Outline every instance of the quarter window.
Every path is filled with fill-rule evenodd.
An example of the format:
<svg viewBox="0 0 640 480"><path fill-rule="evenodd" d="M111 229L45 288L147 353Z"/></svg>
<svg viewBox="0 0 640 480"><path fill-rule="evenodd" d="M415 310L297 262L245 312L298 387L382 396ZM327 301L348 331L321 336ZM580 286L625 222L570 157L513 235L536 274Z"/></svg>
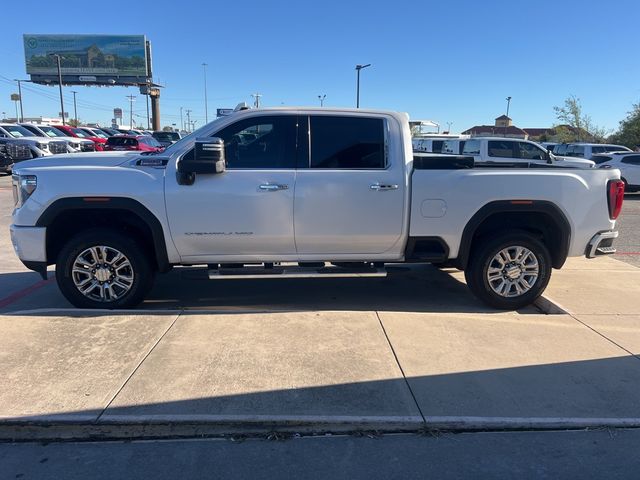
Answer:
<svg viewBox="0 0 640 480"><path fill-rule="evenodd" d="M640 155L631 155L629 156L625 156L621 161L621 163L633 165L640 166Z"/></svg>
<svg viewBox="0 0 640 480"><path fill-rule="evenodd" d="M326 169L382 169L386 167L385 150L384 120L377 118L351 117L317 116L311 116L310 121L311 143L311 168Z"/></svg>
<svg viewBox="0 0 640 480"><path fill-rule="evenodd" d="M464 143L464 145L462 153L464 155L480 155L480 142L477 140L469 140Z"/></svg>

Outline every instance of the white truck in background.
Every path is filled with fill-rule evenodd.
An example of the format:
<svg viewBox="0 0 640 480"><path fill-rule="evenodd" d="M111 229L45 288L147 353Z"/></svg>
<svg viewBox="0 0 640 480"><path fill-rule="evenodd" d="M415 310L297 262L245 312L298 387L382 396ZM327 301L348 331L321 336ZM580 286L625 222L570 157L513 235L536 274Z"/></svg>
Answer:
<svg viewBox="0 0 640 480"><path fill-rule="evenodd" d="M624 186L617 169L558 168L551 163L525 169L507 165L489 168L476 165L472 157L413 153L407 114L372 110L279 108L240 111L212 122L157 154L79 154L22 162L15 169L13 179L15 199L11 237L17 255L27 267L46 276L47 265L55 264L57 284L68 301L81 308L129 308L141 302L152 286L155 275L183 265L203 265L211 279L385 276L387 263L432 263L450 265L464 270L468 286L479 299L496 308L516 309L531 303L545 290L553 268L561 268L568 256L596 256L615 252L616 222L623 200Z"/></svg>

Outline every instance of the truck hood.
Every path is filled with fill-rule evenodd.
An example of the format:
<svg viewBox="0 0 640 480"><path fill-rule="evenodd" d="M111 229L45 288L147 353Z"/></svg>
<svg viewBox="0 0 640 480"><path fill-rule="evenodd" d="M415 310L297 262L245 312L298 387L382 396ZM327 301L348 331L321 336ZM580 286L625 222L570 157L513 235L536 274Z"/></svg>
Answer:
<svg viewBox="0 0 640 480"><path fill-rule="evenodd" d="M24 169L59 167L114 167L130 161L139 156L139 152L101 152L97 154L93 152L84 153L63 154L38 158L19 162L15 167L16 171Z"/></svg>

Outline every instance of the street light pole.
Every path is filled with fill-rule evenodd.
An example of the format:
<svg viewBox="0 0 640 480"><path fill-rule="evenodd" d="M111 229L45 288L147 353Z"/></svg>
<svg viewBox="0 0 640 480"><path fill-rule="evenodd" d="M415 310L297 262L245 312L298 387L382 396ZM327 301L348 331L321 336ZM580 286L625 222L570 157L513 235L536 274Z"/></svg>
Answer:
<svg viewBox="0 0 640 480"><path fill-rule="evenodd" d="M18 85L19 100L20 108L20 121L23 122L24 120L23 105L21 87L21 80L17 79L13 80L16 81Z"/></svg>
<svg viewBox="0 0 640 480"><path fill-rule="evenodd" d="M76 126L78 126L77 106L76 101L76 97L77 91L71 91L72 95L73 93L74 107L74 117Z"/></svg>
<svg viewBox="0 0 640 480"><path fill-rule="evenodd" d="M190 114L192 110L188 109L186 111L187 121L187 125L188 125L187 129L190 133L191 131L191 125Z"/></svg>
<svg viewBox="0 0 640 480"><path fill-rule="evenodd" d="M208 123L208 111L207 90L207 83L206 68L208 64L206 63L202 63L203 70L204 76L204 89L205 109L205 123Z"/></svg>
<svg viewBox="0 0 640 480"><path fill-rule="evenodd" d="M512 98L513 97L510 96L506 97L507 105L506 115L507 119L505 122L504 133L506 136L507 130L508 120L509 114L510 102Z"/></svg>
<svg viewBox="0 0 640 480"><path fill-rule="evenodd" d="M180 110L180 119L181 129L179 130L183 131L185 130L184 126L183 115L183 108L181 105Z"/></svg>
<svg viewBox="0 0 640 480"><path fill-rule="evenodd" d="M132 129L133 127L133 122L132 118L133 114L132 111L133 107L133 103L136 97L137 96L132 95L128 95L127 98L129 99L130 103L130 122L129 129Z"/></svg>
<svg viewBox="0 0 640 480"><path fill-rule="evenodd" d="M320 106L323 107L323 103L326 97L326 94L322 94L324 95L318 95L318 99L320 100Z"/></svg>
<svg viewBox="0 0 640 480"><path fill-rule="evenodd" d="M446 122L448 126L448 133L452 132L451 131L451 126L453 122Z"/></svg>
<svg viewBox="0 0 640 480"><path fill-rule="evenodd" d="M357 72L357 91L356 108L359 108L360 102L360 71L365 68L366 68L372 65L371 64L367 64L363 65L362 64L358 64L355 68Z"/></svg>
<svg viewBox="0 0 640 480"><path fill-rule="evenodd" d="M61 110L62 122L63 126L66 125L65 116L63 97L62 83L61 66L61 58L62 58L59 54L51 53L48 55L56 58L59 84L60 101L61 105Z"/></svg>

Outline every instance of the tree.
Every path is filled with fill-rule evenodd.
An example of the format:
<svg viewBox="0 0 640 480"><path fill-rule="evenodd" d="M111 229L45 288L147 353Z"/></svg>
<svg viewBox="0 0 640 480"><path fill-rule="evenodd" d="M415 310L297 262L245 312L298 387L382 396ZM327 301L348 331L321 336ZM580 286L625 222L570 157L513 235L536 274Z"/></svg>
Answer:
<svg viewBox="0 0 640 480"><path fill-rule="evenodd" d="M579 98L574 95L570 95L564 102L564 106L560 107L556 106L553 107L556 117L564 125L556 126L559 131L559 136L563 142L580 141L591 141L600 142L604 141L610 132L606 129L598 126L593 123L590 116L583 113L582 105ZM573 128L563 128L565 125Z"/></svg>
<svg viewBox="0 0 640 480"><path fill-rule="evenodd" d="M609 138L612 143L621 144L633 149L638 145L640 145L640 103L632 104L632 110L628 113L626 118L621 121L618 131Z"/></svg>

